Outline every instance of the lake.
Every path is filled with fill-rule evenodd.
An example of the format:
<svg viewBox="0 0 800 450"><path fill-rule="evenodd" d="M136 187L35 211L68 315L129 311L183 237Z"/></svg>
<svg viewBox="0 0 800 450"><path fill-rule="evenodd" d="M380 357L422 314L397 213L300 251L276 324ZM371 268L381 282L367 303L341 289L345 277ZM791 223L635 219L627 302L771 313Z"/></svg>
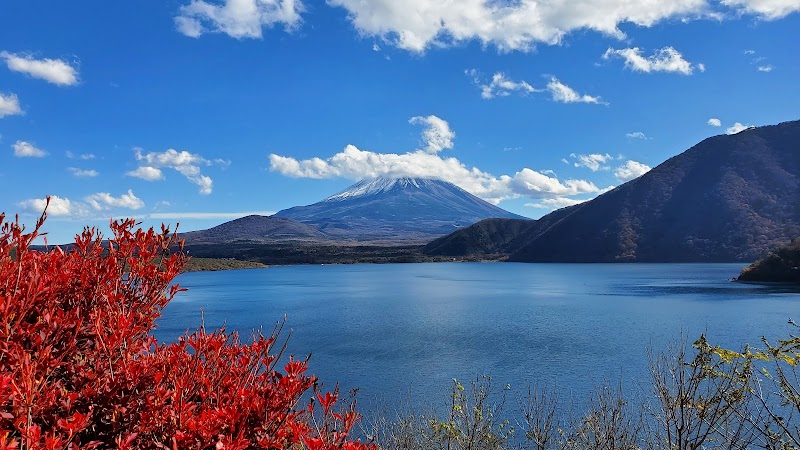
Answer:
<svg viewBox="0 0 800 450"><path fill-rule="evenodd" d="M496 385L526 390L529 384L550 388L573 400L582 400L604 381L622 382L627 392L649 390L647 350L659 352L683 338L691 343L703 332L711 343L737 349L746 344L759 345L762 334L775 340L796 331L787 323L790 318L800 319L800 294L784 288L749 285L729 282L744 266L740 264L569 264L439 263L423 264L296 266L220 272L186 273L176 280L189 291L180 293L164 311L155 336L160 340L174 340L187 329L199 326L203 309L206 328L228 327L247 337L260 326L268 332L286 315L288 328L294 329L287 349L299 357L311 353L310 370L330 389L338 382L343 390L357 387L361 411L398 403L433 406L446 404L453 377L468 382L480 374L491 374Z"/></svg>

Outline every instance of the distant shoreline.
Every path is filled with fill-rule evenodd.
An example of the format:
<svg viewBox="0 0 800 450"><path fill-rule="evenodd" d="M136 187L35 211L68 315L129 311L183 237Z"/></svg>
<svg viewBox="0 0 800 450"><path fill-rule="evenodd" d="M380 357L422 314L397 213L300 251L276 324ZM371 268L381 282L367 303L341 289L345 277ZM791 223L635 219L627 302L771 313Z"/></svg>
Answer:
<svg viewBox="0 0 800 450"><path fill-rule="evenodd" d="M193 272L223 271L230 270L250 269L261 268L268 268L269 266L260 262L239 260L230 258L213 258L191 257L183 268L182 273Z"/></svg>

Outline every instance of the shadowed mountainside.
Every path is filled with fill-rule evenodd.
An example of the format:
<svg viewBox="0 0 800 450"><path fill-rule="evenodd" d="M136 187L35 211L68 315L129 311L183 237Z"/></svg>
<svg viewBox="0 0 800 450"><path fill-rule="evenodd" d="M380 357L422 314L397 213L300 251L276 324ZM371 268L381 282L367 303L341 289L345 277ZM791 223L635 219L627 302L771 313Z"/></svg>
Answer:
<svg viewBox="0 0 800 450"><path fill-rule="evenodd" d="M737 134L712 137L661 164L646 174L588 202L554 212L537 221L544 224L519 229L519 235L484 239L514 243L505 247L511 261L536 262L604 262L627 261L654 262L727 262L755 260L780 244L800 234L800 120L746 130ZM469 228L456 232L462 236L481 236L482 232ZM481 248L481 244L461 242L460 246L466 251ZM430 248L430 255L444 254L440 248ZM438 241L452 240L456 233Z"/></svg>
<svg viewBox="0 0 800 450"><path fill-rule="evenodd" d="M546 216L539 220L505 219L486 219L475 224L434 240L424 247L424 253L428 255L450 256L454 257L476 255L484 255L488 256L507 255L524 245L531 236L538 236L568 213L571 208L564 208Z"/></svg>

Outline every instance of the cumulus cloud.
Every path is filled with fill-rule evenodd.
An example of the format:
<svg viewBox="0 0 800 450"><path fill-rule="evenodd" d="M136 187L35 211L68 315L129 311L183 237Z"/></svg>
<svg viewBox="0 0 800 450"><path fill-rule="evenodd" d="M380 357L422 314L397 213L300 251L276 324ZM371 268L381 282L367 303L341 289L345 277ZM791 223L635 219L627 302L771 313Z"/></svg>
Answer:
<svg viewBox="0 0 800 450"><path fill-rule="evenodd" d="M572 153L569 157L575 160L574 167L584 167L589 169L594 172L601 170L608 170L611 168L605 164L614 158L609 154L597 154L579 155Z"/></svg>
<svg viewBox="0 0 800 450"><path fill-rule="evenodd" d="M739 133L740 132L753 127L752 125L746 125L739 122L734 123L731 127L730 127L726 129L726 134L730 135Z"/></svg>
<svg viewBox="0 0 800 450"><path fill-rule="evenodd" d="M509 96L513 93L517 93L524 95L541 91L536 89L529 83L523 80L515 81L509 78L502 72L496 72L488 83L484 82L476 69L468 69L464 73L471 77L475 85L480 87L481 91L481 97L485 99L491 99L497 97Z"/></svg>
<svg viewBox="0 0 800 450"><path fill-rule="evenodd" d="M758 71L763 72L770 72L775 68L771 65L765 65L761 66L758 66L757 69Z"/></svg>
<svg viewBox="0 0 800 450"><path fill-rule="evenodd" d="M208 176L202 174L199 166L209 166L213 163L198 154L194 154L184 150L179 152L173 149L169 149L163 152L152 152L144 154L141 148L135 149L136 158L142 165L138 168L125 174L150 181L164 179L161 168L169 168L177 171L199 187L199 193L203 195L210 195L213 189L213 180ZM212 164L229 165L230 161L218 159Z"/></svg>
<svg viewBox="0 0 800 450"><path fill-rule="evenodd" d="M434 115L427 116L418 116L410 118L409 123L417 125L422 125L424 128L422 136L425 146L421 149L430 153L436 153L445 149L449 149L453 148L453 140L456 134L450 128L448 122Z"/></svg>
<svg viewBox="0 0 800 450"><path fill-rule="evenodd" d="M82 201L73 201L68 198L55 195L50 196L50 203L46 212L51 216L81 219L91 217L99 212L104 212L116 208L135 210L143 208L145 203L135 196L129 189L126 194L115 197L108 193L98 193L88 196ZM41 214L46 204L46 198L34 198L21 201L18 205L23 211L34 214Z"/></svg>
<svg viewBox="0 0 800 450"><path fill-rule="evenodd" d="M625 182L639 177L650 171L652 168L640 162L629 160L626 163L616 168L613 175L621 182Z"/></svg>
<svg viewBox="0 0 800 450"><path fill-rule="evenodd" d="M473 194L495 204L505 199L523 197L539 199L601 193L603 190L590 181L577 179L560 180L550 171L538 171L525 168L511 175L503 175L497 176L474 167L469 167L454 157L444 158L437 152L432 152L425 149L404 153L378 153L360 149L353 145L348 145L342 151L324 159L318 157L302 160L275 154L270 154L270 170L286 176L301 178L342 178L357 180L379 177L418 177L444 180L455 184Z"/></svg>
<svg viewBox="0 0 800 450"><path fill-rule="evenodd" d="M584 94L580 94L570 87L560 81L555 77L551 77L549 82L547 85L547 90L551 93L553 101L564 103L581 103L604 104L608 103L603 102L600 97L596 97Z"/></svg>
<svg viewBox="0 0 800 450"><path fill-rule="evenodd" d="M564 197L558 197L554 198L543 199L537 202L533 203L526 203L525 206L542 209L546 209L551 210L560 209L565 207L572 206L586 202L589 199L575 199Z"/></svg>
<svg viewBox="0 0 800 450"><path fill-rule="evenodd" d="M118 197L115 197L108 193L97 193L85 198L86 202L96 211L102 211L114 208L122 208L136 210L143 208L145 205L143 201L134 195L134 193L129 188L128 192Z"/></svg>
<svg viewBox="0 0 800 450"><path fill-rule="evenodd" d="M26 141L18 140L12 146L14 153L15 157L44 157L48 153L41 149Z"/></svg>
<svg viewBox="0 0 800 450"><path fill-rule="evenodd" d="M326 159L316 158L301 160L275 154L270 155L270 170L288 176L300 178L343 178L358 180L382 176L391 177L417 177L439 179L453 183L473 194L495 204L505 199L523 196L535 198L543 198L593 193L598 193L602 190L589 181L571 179L562 181L545 173L525 168L511 176L507 175L495 176L474 167L470 168L455 158L443 158L438 155L422 151L409 152L404 154L382 153L361 150L352 145L347 145L343 151Z"/></svg>
<svg viewBox="0 0 800 450"><path fill-rule="evenodd" d="M54 84L62 86L71 86L79 83L77 70L64 60L58 59L35 59L30 55L19 55L3 51L0 55L6 62L8 68L13 71L27 74L32 77L42 79Z"/></svg>
<svg viewBox="0 0 800 450"><path fill-rule="evenodd" d="M716 127L720 127L722 124L720 119L716 118L710 118L707 122L708 125Z"/></svg>
<svg viewBox="0 0 800 450"><path fill-rule="evenodd" d="M74 176L79 177L95 177L99 175L99 173L95 170L85 170L73 167L69 167L68 169Z"/></svg>
<svg viewBox="0 0 800 450"><path fill-rule="evenodd" d="M691 18L703 13L707 5L706 0L678 0L667 2L636 0L589 0L580 2L529 0L497 1L477 0L461 0L455 8L451 0L407 0L400 2L396 0L328 0L329 4L345 8L353 25L362 36L376 37L399 48L418 53L433 47L442 47L475 40L486 46L492 45L503 51L515 50L530 51L539 43L551 45L559 44L568 33L578 30L591 30L617 38L625 38L618 25L625 23L648 27L668 18Z"/></svg>
<svg viewBox="0 0 800 450"><path fill-rule="evenodd" d="M618 57L624 59L626 67L633 71L646 73L657 72L668 72L679 73L685 75L691 75L696 66L701 72L705 70L705 66L695 65L687 61L675 48L669 46L655 51L655 53L649 56L643 56L641 49L637 47L620 49L616 49L608 48L602 57L605 60Z"/></svg>
<svg viewBox="0 0 800 450"><path fill-rule="evenodd" d="M738 10L742 12L756 15L768 20L773 20L782 18L792 13L800 11L800 3L796 0L721 0L722 4Z"/></svg>
<svg viewBox="0 0 800 450"><path fill-rule="evenodd" d="M647 140L649 139L644 133L640 131L635 131L637 132L626 133L626 137L632 139L638 139Z"/></svg>
<svg viewBox="0 0 800 450"><path fill-rule="evenodd" d="M303 7L301 0L233 0L211 1L193 0L189 3L181 7L178 16L174 19L177 30L186 36L197 38L206 33L224 33L236 39L251 38L261 38L264 27L270 27L281 24L288 30L292 29L300 24Z"/></svg>
<svg viewBox="0 0 800 450"><path fill-rule="evenodd" d="M7 116L18 115L22 115L23 112L19 103L18 97L14 94L4 94L0 91L0 119Z"/></svg>
<svg viewBox="0 0 800 450"><path fill-rule="evenodd" d="M126 173L127 177L128 176L139 178L148 181L153 181L160 180L164 178L163 172L159 169L155 167L145 166L141 166L134 170Z"/></svg>
<svg viewBox="0 0 800 450"><path fill-rule="evenodd" d="M62 198L58 196L51 196L49 205L47 208L48 215L55 216L70 216L75 210L73 203L67 198ZM36 198L32 199L24 200L18 204L23 211L35 214L41 214L47 204L46 198Z"/></svg>

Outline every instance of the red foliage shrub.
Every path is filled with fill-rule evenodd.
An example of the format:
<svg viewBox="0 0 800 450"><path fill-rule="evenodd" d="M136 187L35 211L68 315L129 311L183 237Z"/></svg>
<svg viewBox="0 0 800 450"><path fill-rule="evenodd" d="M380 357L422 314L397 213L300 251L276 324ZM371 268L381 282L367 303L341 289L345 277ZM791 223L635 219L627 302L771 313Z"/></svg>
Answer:
<svg viewBox="0 0 800 450"><path fill-rule="evenodd" d="M156 319L164 307L180 289L171 283L186 260L176 236L162 226L161 232L137 230L133 219L110 224L114 236L105 245L97 231L86 228L67 253L58 247L43 252L30 249L44 221L44 214L32 233L25 233L17 221L10 223L0 214L0 427L0 449L80 449L103 448L136 449L238 449L261 448L328 450L333 449L366 450L374 447L347 439L359 416L351 405L336 412L337 393L316 393L317 409L313 399L306 407L298 406L304 393L316 385L316 378L306 374L307 362L290 358L281 372L276 367L283 351L273 352L280 327L269 336L257 335L250 344L241 344L236 333L196 331L171 344L158 344L151 334ZM169 251L177 245L180 251Z"/></svg>

